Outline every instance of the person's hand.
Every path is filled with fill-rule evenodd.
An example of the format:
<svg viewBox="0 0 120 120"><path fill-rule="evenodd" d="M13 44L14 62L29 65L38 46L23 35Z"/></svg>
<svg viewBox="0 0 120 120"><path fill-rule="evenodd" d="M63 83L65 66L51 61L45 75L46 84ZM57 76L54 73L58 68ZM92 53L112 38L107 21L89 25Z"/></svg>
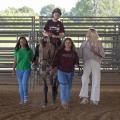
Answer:
<svg viewBox="0 0 120 120"><path fill-rule="evenodd" d="M48 32L48 37L52 37L53 34L50 32Z"/></svg>
<svg viewBox="0 0 120 120"><path fill-rule="evenodd" d="M50 67L50 71L52 72L56 72L57 68L55 66L54 69L51 65Z"/></svg>
<svg viewBox="0 0 120 120"><path fill-rule="evenodd" d="M38 60L36 60L31 64L36 65L38 64Z"/></svg>
<svg viewBox="0 0 120 120"><path fill-rule="evenodd" d="M78 68L80 66L77 64L75 64L75 68Z"/></svg>
<svg viewBox="0 0 120 120"><path fill-rule="evenodd" d="M57 38L55 37L57 36L52 34L52 38Z"/></svg>
<svg viewBox="0 0 120 120"><path fill-rule="evenodd" d="M58 36L53 34L52 33L52 38L60 38L58 34Z"/></svg>

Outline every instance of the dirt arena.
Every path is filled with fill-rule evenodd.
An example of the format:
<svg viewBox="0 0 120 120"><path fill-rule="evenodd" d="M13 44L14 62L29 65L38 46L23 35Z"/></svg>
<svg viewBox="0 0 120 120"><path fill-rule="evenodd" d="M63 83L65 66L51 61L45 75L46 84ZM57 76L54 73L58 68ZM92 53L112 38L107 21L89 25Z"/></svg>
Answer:
<svg viewBox="0 0 120 120"><path fill-rule="evenodd" d="M80 105L80 101L78 96L80 88L80 86L78 85L73 85L72 94L71 104L71 108L69 112L62 109L60 105L60 101L58 96L57 100L57 103L54 105L50 105L50 98L49 99L49 104L46 108L42 108L41 106L41 102L40 101L42 98L41 92L39 91L39 87L33 88L35 89L32 88L30 92L30 100L28 104L24 105L20 105L18 104L19 102L18 89L16 85L0 85L0 120L120 120L120 86L115 86L117 85L111 86L102 86L101 89L101 101L99 105L98 106L94 106L89 104L85 105ZM50 97L50 93L49 96Z"/></svg>

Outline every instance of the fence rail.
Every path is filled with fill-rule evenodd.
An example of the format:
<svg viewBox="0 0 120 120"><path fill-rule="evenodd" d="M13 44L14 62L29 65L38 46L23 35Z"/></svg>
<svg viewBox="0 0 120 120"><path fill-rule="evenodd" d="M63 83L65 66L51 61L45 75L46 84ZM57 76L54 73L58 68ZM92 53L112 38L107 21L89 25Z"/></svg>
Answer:
<svg viewBox="0 0 120 120"><path fill-rule="evenodd" d="M105 52L106 56L103 61L102 64L102 70L106 72L119 72L120 70L120 44L120 17L62 17L60 20L64 23L65 29L65 37L69 36L73 39L75 44L78 49L85 38L85 34L89 27L95 27L99 33L100 39L104 47ZM28 17L16 16L0 16L0 66L1 70L4 68L12 68L14 49L15 45L18 39L21 35L23 35L28 38L29 43L33 50L34 50L36 43L40 41L42 36L42 32L45 24L50 17L46 17L40 16L39 18L37 17L32 16Z"/></svg>

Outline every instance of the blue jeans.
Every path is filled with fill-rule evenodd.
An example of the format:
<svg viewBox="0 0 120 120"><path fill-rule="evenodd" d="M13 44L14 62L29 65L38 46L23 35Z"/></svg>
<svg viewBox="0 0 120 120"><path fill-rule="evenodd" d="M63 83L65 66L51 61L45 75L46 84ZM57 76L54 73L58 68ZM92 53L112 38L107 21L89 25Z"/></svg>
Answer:
<svg viewBox="0 0 120 120"><path fill-rule="evenodd" d="M68 72L70 73L66 72L65 72L58 70L58 78L60 86L60 95L61 103L64 104L68 103L70 99L71 94L72 82L74 74L74 72Z"/></svg>
<svg viewBox="0 0 120 120"><path fill-rule="evenodd" d="M28 82L31 70L16 70L16 74L19 86L19 89L20 99L22 103L25 99L26 101L28 97Z"/></svg>

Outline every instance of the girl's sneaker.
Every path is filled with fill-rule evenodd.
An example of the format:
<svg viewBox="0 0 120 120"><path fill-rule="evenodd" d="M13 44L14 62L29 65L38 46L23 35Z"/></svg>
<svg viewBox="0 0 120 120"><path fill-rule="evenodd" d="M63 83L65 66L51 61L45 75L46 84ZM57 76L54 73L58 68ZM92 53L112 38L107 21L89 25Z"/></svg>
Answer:
<svg viewBox="0 0 120 120"><path fill-rule="evenodd" d="M24 103L25 105L28 101L26 98L24 101Z"/></svg>
<svg viewBox="0 0 120 120"><path fill-rule="evenodd" d="M94 105L98 105L98 103L100 102L96 101L91 100L90 103Z"/></svg>
<svg viewBox="0 0 120 120"><path fill-rule="evenodd" d="M21 105L25 102L22 101L20 101L19 104Z"/></svg>
<svg viewBox="0 0 120 120"><path fill-rule="evenodd" d="M89 102L88 99L89 98L82 98L82 102L81 100L80 104L87 104Z"/></svg>

